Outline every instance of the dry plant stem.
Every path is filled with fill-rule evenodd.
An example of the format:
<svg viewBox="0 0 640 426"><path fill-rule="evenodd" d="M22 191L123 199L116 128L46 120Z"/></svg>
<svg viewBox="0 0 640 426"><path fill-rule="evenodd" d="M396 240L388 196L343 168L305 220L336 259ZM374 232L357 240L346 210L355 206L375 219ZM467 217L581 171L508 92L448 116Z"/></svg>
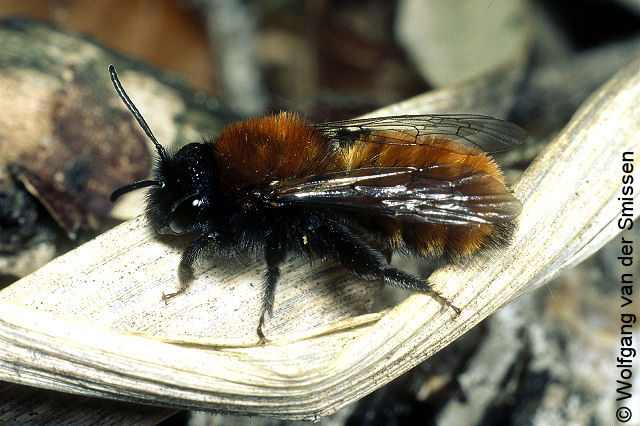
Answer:
<svg viewBox="0 0 640 426"><path fill-rule="evenodd" d="M175 268L181 250L156 241L140 219L128 222L53 262L0 293L0 379L69 392L182 407L271 416L288 419L315 419L332 413L395 378L456 339L504 303L546 282L555 274L587 257L619 232L615 222L620 215L621 157L626 150L638 153L640 146L640 61L632 62L592 96L513 188L524 207L513 243L496 254L477 258L464 268L445 267L431 277L436 288L463 311L457 318L428 296L415 294L385 313L354 317L356 303L331 299L342 286L329 285L341 275L324 262L308 269L296 259L287 265L284 283L276 296L276 310L265 331L272 343L263 347L252 344L259 292L249 284L260 277L261 266L258 262L243 268L216 265L195 281L192 288L164 309L159 295L175 286ZM201 311L212 317L185 319L191 311L210 305L221 311ZM223 327L206 328L214 317L217 325L229 318ZM327 276L334 277L320 285L315 283Z"/></svg>

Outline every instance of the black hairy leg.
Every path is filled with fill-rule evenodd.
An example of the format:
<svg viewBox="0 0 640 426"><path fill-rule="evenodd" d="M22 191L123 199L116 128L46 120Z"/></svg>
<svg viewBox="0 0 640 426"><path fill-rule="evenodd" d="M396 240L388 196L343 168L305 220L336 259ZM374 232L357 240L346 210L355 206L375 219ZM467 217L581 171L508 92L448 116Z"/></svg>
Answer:
<svg viewBox="0 0 640 426"><path fill-rule="evenodd" d="M205 234L192 241L182 254L178 269L178 279L180 287L176 292L166 294L163 292L162 298L166 305L168 300L185 292L194 277L193 268L194 263L204 250L217 237L213 234Z"/></svg>
<svg viewBox="0 0 640 426"><path fill-rule="evenodd" d="M275 293L276 285L280 275L280 270L279 265L284 260L285 252L281 239L281 234L278 232L271 232L266 242L264 250L265 261L267 267L264 278L263 287L263 293L261 314L257 330L259 340L258 344L264 345L268 340L265 336L262 330L265 324L265 316L267 313L272 316L275 297Z"/></svg>
<svg viewBox="0 0 640 426"><path fill-rule="evenodd" d="M383 276L385 283L407 290L420 292L428 295L437 301L442 305L451 308L457 316L461 313L461 310L454 305L447 299L431 287L427 280L421 279L399 269L388 265L383 271Z"/></svg>
<svg viewBox="0 0 640 426"><path fill-rule="evenodd" d="M371 247L346 226L338 222L325 219L324 224L319 226L317 231L320 241L316 242L319 246L320 251L330 255L351 273L361 278L369 280L376 279L382 279L385 284L392 285L406 290L420 292L428 295L437 301L442 305L452 309L457 316L462 311L430 286L427 280L421 279L390 265L384 261L387 256Z"/></svg>

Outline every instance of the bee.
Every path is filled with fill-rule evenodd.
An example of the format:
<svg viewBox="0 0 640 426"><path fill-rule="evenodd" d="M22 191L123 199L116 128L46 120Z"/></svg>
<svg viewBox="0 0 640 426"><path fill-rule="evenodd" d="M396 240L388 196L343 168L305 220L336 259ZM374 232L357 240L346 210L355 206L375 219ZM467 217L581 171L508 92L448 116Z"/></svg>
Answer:
<svg viewBox="0 0 640 426"><path fill-rule="evenodd" d="M523 142L528 134L515 124L485 116L469 114L441 114L380 117L310 124L297 114L285 113L246 120L228 126L214 140L187 144L172 155L157 141L141 114L126 93L112 64L108 69L116 91L155 146L158 156L152 178L123 186L112 193L111 201L130 191L149 186L145 216L156 232L188 237L191 242L182 254L178 269L179 288L176 292L162 295L165 301L184 292L194 277L193 263L206 250L214 250L218 255L232 257L242 253L258 253L265 261L261 314L257 329L260 344L267 342L263 330L266 315L272 313L281 264L288 253L334 260L355 276L427 294L459 315L460 310L431 286L429 282L389 264L389 253L396 252L418 256L437 264L456 262L485 249L503 244L509 240L522 205L507 188L499 166L487 153L503 151Z"/></svg>

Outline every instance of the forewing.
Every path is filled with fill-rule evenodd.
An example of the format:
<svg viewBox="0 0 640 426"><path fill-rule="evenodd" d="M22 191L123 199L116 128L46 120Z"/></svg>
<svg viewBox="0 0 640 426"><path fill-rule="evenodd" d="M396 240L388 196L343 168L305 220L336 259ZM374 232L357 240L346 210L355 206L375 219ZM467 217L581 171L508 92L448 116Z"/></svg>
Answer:
<svg viewBox="0 0 640 426"><path fill-rule="evenodd" d="M356 169L307 178L301 181L274 188L267 194L266 200L272 207L291 206L295 205L311 207L344 209L436 224L455 225L473 225L502 223L511 221L517 217L521 210L521 203L508 192L504 185L485 172L463 164L444 164L421 168L407 167L377 167Z"/></svg>
<svg viewBox="0 0 640 426"><path fill-rule="evenodd" d="M379 117L329 122L313 125L313 127L326 136L337 146L349 146L358 142L401 145L420 145L429 144L439 138L444 138L468 146L479 148L487 152L499 152L508 150L525 141L528 135L526 131L513 123L482 115L466 114L433 114L429 115L414 115ZM393 137L393 131L409 137Z"/></svg>

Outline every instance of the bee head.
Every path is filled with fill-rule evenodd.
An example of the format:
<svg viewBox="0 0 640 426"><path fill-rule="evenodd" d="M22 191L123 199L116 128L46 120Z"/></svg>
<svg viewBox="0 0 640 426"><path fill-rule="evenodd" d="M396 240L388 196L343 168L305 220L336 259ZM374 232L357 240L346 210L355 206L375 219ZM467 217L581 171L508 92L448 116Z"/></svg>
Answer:
<svg viewBox="0 0 640 426"><path fill-rule="evenodd" d="M156 139L143 117L125 92L118 78L114 67L110 65L109 70L113 84L120 97L131 112L147 135L154 144L158 153L159 158L154 170L154 179L139 181L126 185L114 191L110 198L112 202L116 201L121 195L140 188L149 187L147 210L147 217L158 232L164 234L186 234L199 231L204 224L203 217L203 212L211 207L212 182L214 166L213 161L213 153L209 144L192 143L185 146L173 155L169 155Z"/></svg>
<svg viewBox="0 0 640 426"><path fill-rule="evenodd" d="M204 213L211 208L215 183L213 156L211 145L200 143L192 143L185 146L172 156L159 160L154 171L154 182L161 182L161 185L152 185L148 194L147 215L151 223L160 234L188 234L200 231L210 214Z"/></svg>

